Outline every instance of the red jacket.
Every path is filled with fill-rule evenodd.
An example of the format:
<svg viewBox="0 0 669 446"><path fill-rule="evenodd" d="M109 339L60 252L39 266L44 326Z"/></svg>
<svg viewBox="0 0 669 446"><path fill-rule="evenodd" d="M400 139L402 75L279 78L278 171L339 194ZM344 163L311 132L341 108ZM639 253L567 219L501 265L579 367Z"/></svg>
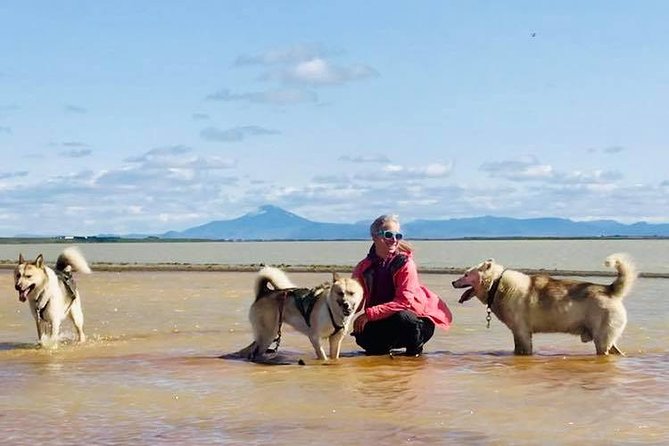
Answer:
<svg viewBox="0 0 669 446"><path fill-rule="evenodd" d="M420 283L415 262L413 260L411 253L401 252L392 262L396 268L393 273L393 281L395 289L395 294L393 299L387 303L366 307L371 292L370 287L373 271L373 261L368 257L359 262L353 271L352 276L362 284L364 289L365 313L369 321L384 319L394 313L403 310L408 310L420 317L426 317L433 321L435 325L447 330L452 321L452 315L445 302L441 300L439 296Z"/></svg>

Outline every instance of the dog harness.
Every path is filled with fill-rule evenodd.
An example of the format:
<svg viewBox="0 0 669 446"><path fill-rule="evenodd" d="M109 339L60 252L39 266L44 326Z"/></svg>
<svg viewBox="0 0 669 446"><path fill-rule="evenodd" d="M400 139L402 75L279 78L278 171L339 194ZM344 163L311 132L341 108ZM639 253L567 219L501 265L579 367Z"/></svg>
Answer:
<svg viewBox="0 0 669 446"><path fill-rule="evenodd" d="M76 283L72 274L70 271L54 270L57 278L65 287L66 293L71 299L70 303L65 312L67 315L77 296L76 289ZM36 312L38 319L44 319L44 312L49 303L50 299L48 299L41 308L36 306ZM36 298L36 304L44 292L44 291Z"/></svg>
<svg viewBox="0 0 669 446"><path fill-rule="evenodd" d="M279 347L281 339L281 329L283 321L283 314L285 302L288 298L292 298L296 307L306 322L307 326L311 327L310 316L317 301L327 286L321 285L312 289L306 288L293 288L282 290L279 311L279 324L277 336L274 340L275 347L267 350L275 353ZM326 304L334 331L331 336L341 331L344 327L336 323L330 306L326 300Z"/></svg>
<svg viewBox="0 0 669 446"><path fill-rule="evenodd" d="M310 321L310 317L317 300L322 291L321 287L313 289L303 288L291 289L290 294L298 310L309 327L311 326Z"/></svg>

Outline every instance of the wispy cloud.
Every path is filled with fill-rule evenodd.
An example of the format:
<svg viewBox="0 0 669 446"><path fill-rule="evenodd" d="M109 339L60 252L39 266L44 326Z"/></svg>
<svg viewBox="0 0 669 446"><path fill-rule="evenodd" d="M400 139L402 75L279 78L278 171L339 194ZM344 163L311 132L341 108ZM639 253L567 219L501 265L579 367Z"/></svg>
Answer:
<svg viewBox="0 0 669 446"><path fill-rule="evenodd" d="M610 146L599 149L600 148L590 148L586 150L590 153L596 153L600 151L603 153L608 154L615 154L620 153L626 150L626 148L621 146L613 145L615 146Z"/></svg>
<svg viewBox="0 0 669 446"><path fill-rule="evenodd" d="M84 114L88 112L89 111L85 108L79 106L73 105L67 104L69 105L65 105L65 110L67 113L76 114Z"/></svg>
<svg viewBox="0 0 669 446"><path fill-rule="evenodd" d="M625 148L621 146L611 146L603 149L604 153L610 154L614 154L622 152L626 149Z"/></svg>
<svg viewBox="0 0 669 446"><path fill-rule="evenodd" d="M208 120L210 119L210 115L205 113L194 113L193 112L192 117L194 120Z"/></svg>
<svg viewBox="0 0 669 446"><path fill-rule="evenodd" d="M167 169L173 173L181 169L197 170L201 171L210 170L228 169L236 166L236 161L213 156L207 157L203 157L196 155L191 147L180 145L163 147L150 150L143 154L135 157L128 158L124 160L136 166L126 170L132 170L137 169L142 170L159 169Z"/></svg>
<svg viewBox="0 0 669 446"><path fill-rule="evenodd" d="M304 103L313 103L318 101L318 95L314 92L302 89L278 89L266 91L262 91L242 93L231 93L229 89L224 89L206 96L206 100L230 102L237 101L242 101L259 104L288 105Z"/></svg>
<svg viewBox="0 0 669 446"><path fill-rule="evenodd" d="M19 105L13 104L0 104L0 117L2 117L7 116L20 109Z"/></svg>
<svg viewBox="0 0 669 446"><path fill-rule="evenodd" d="M340 162L341 161L359 164L360 163L386 163L390 161L388 157L384 155L380 154L374 155L344 155L339 157Z"/></svg>
<svg viewBox="0 0 669 446"><path fill-rule="evenodd" d="M487 162L481 165L480 170L486 172L492 177L503 178L514 181L522 181L545 180L552 178L555 174L551 165L540 164L536 158L531 157L520 160L501 161L493 162Z"/></svg>
<svg viewBox="0 0 669 446"><path fill-rule="evenodd" d="M272 49L258 54L246 55L240 55L234 63L239 66L252 65L265 65L288 64L298 63L302 61L325 56L335 53L333 51L324 49L323 47L317 45L301 44L286 47Z"/></svg>
<svg viewBox="0 0 669 446"><path fill-rule="evenodd" d="M25 177L29 174L28 173L27 171L17 171L13 172L0 172L0 180L15 178Z"/></svg>
<svg viewBox="0 0 669 446"><path fill-rule="evenodd" d="M280 133L278 131L264 128L259 126L240 126L222 130L215 127L207 127L200 132L200 135L203 139L211 141L232 142L242 141L248 137L253 136L275 135Z"/></svg>
<svg viewBox="0 0 669 446"><path fill-rule="evenodd" d="M175 146L170 146L151 149L143 154L134 157L126 158L124 161L136 163L138 162L143 163L149 163L155 160L160 159L170 158L189 153L193 151L191 147L180 145L173 145Z"/></svg>
<svg viewBox="0 0 669 446"><path fill-rule="evenodd" d="M64 157L73 158L81 158L89 156L92 154L92 150L88 149L74 149L66 151L60 152L60 155Z"/></svg>
<svg viewBox="0 0 669 446"><path fill-rule="evenodd" d="M327 50L319 46L309 45L297 45L290 47L270 50L260 54L239 56L235 62L236 66L258 65L268 70L260 76L261 80L276 81L283 84L299 85L313 87L340 85L350 82L378 77L379 73L372 67L363 63L337 64L333 62L332 58L341 55L341 52Z"/></svg>
<svg viewBox="0 0 669 446"><path fill-rule="evenodd" d="M517 182L551 182L569 184L600 184L613 182L622 179L622 174L615 171L607 171L598 169L588 172L586 171L576 170L569 172L558 171L550 165L541 163L534 157L528 157L520 160L512 160L492 162L485 163L480 166L480 170L488 173L490 177L499 178Z"/></svg>
<svg viewBox="0 0 669 446"><path fill-rule="evenodd" d="M388 184L399 183L403 183L402 189L408 188L408 182L414 182L428 181L434 179L442 179L450 176L453 170L453 162L443 163L439 162L427 164L422 166L403 166L395 164L388 164L378 167L376 166L372 168L369 166L382 162L374 157L365 158L364 158L356 164L367 164L366 168L344 174L315 175L311 180L315 184L326 184L334 187L338 187L355 184L361 187L377 187L369 185L375 183L385 183L387 188L396 190ZM343 157L348 161L355 162L356 157Z"/></svg>
<svg viewBox="0 0 669 446"><path fill-rule="evenodd" d="M453 162L447 163L433 163L422 166L403 166L395 164L388 164L376 171L356 174L355 178L368 181L375 181L422 180L448 177L452 173L453 167Z"/></svg>

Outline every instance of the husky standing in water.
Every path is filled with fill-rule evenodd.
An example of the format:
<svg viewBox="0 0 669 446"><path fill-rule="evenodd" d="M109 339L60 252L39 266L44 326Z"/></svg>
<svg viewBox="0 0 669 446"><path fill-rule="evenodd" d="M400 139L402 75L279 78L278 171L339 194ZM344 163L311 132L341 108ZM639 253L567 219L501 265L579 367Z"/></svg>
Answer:
<svg viewBox="0 0 669 446"><path fill-rule="evenodd" d="M512 331L515 345L514 353L518 355L532 355L532 334L558 332L580 335L582 342L594 341L597 355L622 354L616 343L627 323L626 309L623 305L623 299L629 292L636 278L634 264L623 254L613 254L606 258L605 265L616 269L617 276L613 283L606 285L564 279L560 280L544 275L529 275L509 269L489 259L467 270L463 276L452 282L453 288L466 288L459 301L461 304L475 296Z"/></svg>
<svg viewBox="0 0 669 446"><path fill-rule="evenodd" d="M92 273L83 255L74 247L68 247L59 255L54 270L46 265L41 253L34 261L30 262L25 260L22 254L19 255L18 264L14 271L15 288L22 303L28 300L31 312L36 322L38 341L43 345L48 344L57 345L61 323L68 315L76 329L79 342L84 342L86 338L83 331L84 320L80 296L71 272Z"/></svg>

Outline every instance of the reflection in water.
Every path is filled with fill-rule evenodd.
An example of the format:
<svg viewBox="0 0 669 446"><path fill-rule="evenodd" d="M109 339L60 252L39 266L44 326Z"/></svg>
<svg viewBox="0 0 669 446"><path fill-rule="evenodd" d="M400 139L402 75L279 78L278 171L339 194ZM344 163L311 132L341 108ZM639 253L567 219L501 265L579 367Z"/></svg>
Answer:
<svg viewBox="0 0 669 446"><path fill-rule="evenodd" d="M449 333L437 333L421 358L363 356L349 336L343 344L344 358L327 364L314 360L311 345L304 336L287 329L281 347L289 366L270 366L218 358L247 344L252 337L246 317L252 294L253 274L225 273L97 273L80 279L89 340L85 345L65 341L55 350L36 348L33 319L13 296L0 302L0 426L4 444L24 445L32 442L114 444L493 444L588 443L663 443L669 436L667 421L669 379L665 306L666 282L640 280L637 292L626 301L630 322L621 342L628 357L595 358L591 344L581 344L577 337L565 335L536 336L537 356L517 357L512 355L513 341L507 329L495 320L488 331L484 323L485 310L480 304L458 305L447 276L426 275L427 286L438 289L452 307L456 321ZM310 284L329 279L327 274L292 274L295 283ZM0 277L0 288L13 292L10 274ZM65 326L66 337L73 335L70 325Z"/></svg>

